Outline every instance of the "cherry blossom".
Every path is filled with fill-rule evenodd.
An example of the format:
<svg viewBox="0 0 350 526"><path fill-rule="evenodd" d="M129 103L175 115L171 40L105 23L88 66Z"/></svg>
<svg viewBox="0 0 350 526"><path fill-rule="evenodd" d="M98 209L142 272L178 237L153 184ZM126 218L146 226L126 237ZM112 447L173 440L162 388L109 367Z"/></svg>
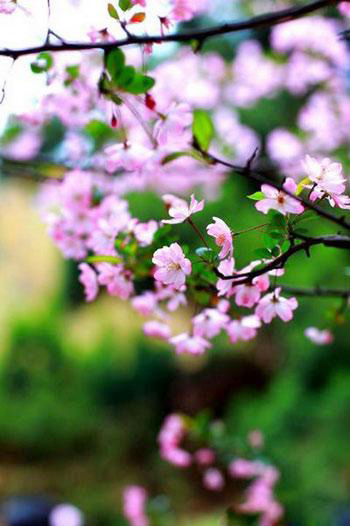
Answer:
<svg viewBox="0 0 350 526"><path fill-rule="evenodd" d="M9 14L11 14L16 8L16 0L0 0L0 13Z"/></svg>
<svg viewBox="0 0 350 526"><path fill-rule="evenodd" d="M318 345L324 345L329 344L333 342L333 334L328 330L321 330L315 327L308 327L305 331L304 333L307 338L314 343Z"/></svg>
<svg viewBox="0 0 350 526"><path fill-rule="evenodd" d="M312 201L321 198L325 195L328 197L332 206L336 204L342 208L348 208L348 196L342 196L345 190L345 183L346 179L343 176L341 163L331 161L330 159L326 158L319 161L307 154L303 163L303 166L308 177L313 184L310 198ZM341 199L345 197L345 200Z"/></svg>
<svg viewBox="0 0 350 526"><path fill-rule="evenodd" d="M221 472L216 468L209 468L204 472L203 479L203 484L206 489L213 491L221 491L223 488L225 483L224 478Z"/></svg>
<svg viewBox="0 0 350 526"><path fill-rule="evenodd" d="M261 322L258 316L254 315L249 315L237 320L233 320L227 325L226 330L229 337L231 343L236 343L239 341L247 341L256 337L258 327L261 327Z"/></svg>
<svg viewBox="0 0 350 526"><path fill-rule="evenodd" d="M180 443L186 434L186 430L183 418L177 414L172 414L167 416L158 435L158 440L160 448L160 453L162 458L179 467L188 467L192 461L192 455L180 447Z"/></svg>
<svg viewBox="0 0 350 526"><path fill-rule="evenodd" d="M145 335L149 337L155 338L167 341L170 337L171 335L171 331L169 327L169 326L164 323L154 320L153 320L146 322L143 326L143 330Z"/></svg>
<svg viewBox="0 0 350 526"><path fill-rule="evenodd" d="M290 213L295 214L299 214L303 213L304 209L303 205L300 202L281 191L266 184L265 184L260 188L264 195L264 198L258 201L255 206L257 210L265 214L272 209L277 211L284 215ZM287 179L283 186L287 190L294 193L296 189L296 183L290 178Z"/></svg>
<svg viewBox="0 0 350 526"><path fill-rule="evenodd" d="M96 297L98 293L99 285L98 287L97 275L95 271L86 263L81 263L79 266L80 273L79 280L84 286L84 288L86 299L89 302L93 301Z"/></svg>
<svg viewBox="0 0 350 526"><path fill-rule="evenodd" d="M298 307L298 303L295 297L290 298L288 299L280 296L281 288L277 287L273 292L266 295L261 299L255 310L256 315L261 318L264 323L270 323L273 318L277 316L281 318L285 322L290 321L293 317L293 311Z"/></svg>
<svg viewBox="0 0 350 526"><path fill-rule="evenodd" d="M204 338L211 339L219 334L224 327L226 326L230 319L227 314L217 309L208 308L205 309L199 314L192 319L193 327L193 331L194 335L203 337Z"/></svg>
<svg viewBox="0 0 350 526"><path fill-rule="evenodd" d="M163 223L172 224L176 224L181 223L187 220L191 215L195 213L203 210L204 206L204 200L198 202L192 193L190 200L190 204L187 204L187 202L174 196L168 195L163 196L163 200L167 203L170 203L169 214L173 219L166 220L162 220Z"/></svg>
<svg viewBox="0 0 350 526"><path fill-rule="evenodd" d="M142 487L133 485L134 486L128 486L124 489L123 496L123 510L125 518L128 520L131 526L148 526L149 522L147 516L145 515L145 511L147 499L147 494L146 490Z"/></svg>
<svg viewBox="0 0 350 526"><path fill-rule="evenodd" d="M178 354L186 354L199 355L204 353L211 345L207 340L200 336L191 336L187 333L182 333L169 339L169 341L175 348L175 352Z"/></svg>
<svg viewBox="0 0 350 526"><path fill-rule="evenodd" d="M129 277L121 265L113 265L109 263L98 263L98 281L101 285L105 285L109 294L113 296L116 296L122 299L128 299L132 295L133 291L133 284L131 280L131 275Z"/></svg>
<svg viewBox="0 0 350 526"><path fill-rule="evenodd" d="M155 279L158 280L167 285L174 285L175 288L179 289L184 285L186 278L191 272L192 267L189 259L185 258L183 251L178 243L173 243L168 247L164 247L156 251L153 256L152 261L156 266L157 268L154 274Z"/></svg>
<svg viewBox="0 0 350 526"><path fill-rule="evenodd" d="M226 223L221 219L217 217L213 217L214 222L207 226L207 231L208 235L214 237L216 245L222 248L221 249L219 256L222 260L228 256L232 256L233 249L233 245L232 234L230 229Z"/></svg>

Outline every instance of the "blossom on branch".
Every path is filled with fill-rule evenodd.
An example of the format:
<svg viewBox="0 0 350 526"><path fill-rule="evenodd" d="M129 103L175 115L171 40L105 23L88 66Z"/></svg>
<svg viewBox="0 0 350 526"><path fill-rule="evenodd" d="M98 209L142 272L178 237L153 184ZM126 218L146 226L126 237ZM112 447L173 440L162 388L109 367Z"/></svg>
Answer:
<svg viewBox="0 0 350 526"><path fill-rule="evenodd" d="M257 210L265 214L267 214L271 209L279 212L284 215L290 213L295 214L299 214L303 213L304 209L303 205L298 201L292 197L291 197L282 191L275 188L267 184L262 184L261 190L264 195L264 198L258 201L255 205ZM287 178L283 186L288 192L295 193L297 186L293 179Z"/></svg>
<svg viewBox="0 0 350 526"><path fill-rule="evenodd" d="M169 214L173 219L166 220L162 220L163 223L170 224L177 224L181 223L185 221L193 214L202 211L204 207L204 200L200 201L196 200L192 193L189 204L184 200L170 194L165 194L162 198L165 203L170 205Z"/></svg>
<svg viewBox="0 0 350 526"><path fill-rule="evenodd" d="M209 224L207 227L207 231L208 235L214 237L216 245L222 248L221 249L219 256L222 260L228 256L231 257L233 252L233 245L232 234L230 229L226 223L221 219L217 217L213 217L214 223Z"/></svg>
<svg viewBox="0 0 350 526"><path fill-rule="evenodd" d="M298 307L298 303L295 297L290 298L288 299L280 296L281 287L277 287L273 292L266 295L261 299L258 305L255 310L255 314L265 323L270 323L273 318L277 316L285 322L290 321L293 317L293 311Z"/></svg>
<svg viewBox="0 0 350 526"><path fill-rule="evenodd" d="M155 279L167 285L172 285L178 289L184 285L187 275L191 274L192 267L190 260L186 258L179 244L177 243L173 243L168 247L164 247L155 251L152 261L156 266L157 268L154 274Z"/></svg>

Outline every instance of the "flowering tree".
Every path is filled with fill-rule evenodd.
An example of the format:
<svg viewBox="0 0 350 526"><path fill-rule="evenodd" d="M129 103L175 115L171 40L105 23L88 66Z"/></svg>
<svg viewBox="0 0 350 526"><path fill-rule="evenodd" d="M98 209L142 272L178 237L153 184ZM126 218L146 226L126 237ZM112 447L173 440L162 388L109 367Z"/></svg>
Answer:
<svg viewBox="0 0 350 526"><path fill-rule="evenodd" d="M215 15L217 2L205 0L117 0L99 3L108 27L92 27L83 42L70 41L50 28L50 1L47 6L49 19L46 40L38 47L0 50L0 55L12 62L30 55L32 75L46 76L47 92L32 112L12 117L2 137L2 171L42 179L37 203L51 237L64 256L77 262L87 302L95 301L101 289L124 300L145 317L144 331L147 336L167 341L177 354L201 355L213 346L213 341L223 332L232 344L255 338L261 328L276 318L285 323L291 321L302 296L340 298L339 308L323 327L304 327L305 336L320 346L332 342L332 329L346 310L350 293L341 281L336 289L312 282L308 289L284 280L298 253L310 259L319 246L343 251L350 248L350 224L344 215L350 207L345 170L348 164L349 117L346 72L349 65L345 39L340 37L350 4L333 0L320 0L300 5L286 1L272 13L254 14L254 1L249 7L251 16L239 21L197 28L192 19L205 15ZM227 448L213 423L206 421L199 430L196 419L176 414L168 416L159 435L161 457L183 469L194 463L202 471L205 488L221 492L229 477L247 481L243 501L234 503L226 518L233 525L237 515L247 515L263 526L283 523L283 508L273 494L279 471L259 457L264 440L257 429L240 448ZM287 92L300 102L294 119L289 128L278 126L262 136L240 120L240 111ZM214 215L201 230L196 221L220 195L227 180L241 177L257 188L244 200L232 203L232 221ZM207 43L218 36L269 27L269 45L264 47L254 35L236 45L234 57L206 50ZM130 487L125 490L125 516L133 526L149 525L144 488ZM145 220L130 211L128 194L152 191L156 202L162 199L164 213ZM173 334L170 314L186 305L194 310L189 330ZM236 252L236 238L256 230L260 233L253 260ZM255 207L257 223L237 232L234 217L241 207ZM0 12L10 20L22 6L15 0L0 0ZM184 241L182 223L194 232L190 242ZM162 56L162 46L170 42L184 45L173 47ZM315 235L303 226L313 218ZM177 30L177 23L186 21L191 29ZM320 8L329 8L329 16L316 14ZM49 145L46 138L54 132L54 143ZM149 34L149 27L158 27L158 32Z"/></svg>

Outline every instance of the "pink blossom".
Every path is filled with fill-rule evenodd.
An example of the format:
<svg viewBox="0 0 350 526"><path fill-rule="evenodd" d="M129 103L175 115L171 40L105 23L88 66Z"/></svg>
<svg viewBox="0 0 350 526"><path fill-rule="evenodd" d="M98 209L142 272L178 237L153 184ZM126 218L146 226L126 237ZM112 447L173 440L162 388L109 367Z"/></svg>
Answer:
<svg viewBox="0 0 350 526"><path fill-rule="evenodd" d="M155 220L151 220L146 223L138 223L134 226L133 231L137 240L142 247L149 246L153 241L154 235L158 229L158 224Z"/></svg>
<svg viewBox="0 0 350 526"><path fill-rule="evenodd" d="M231 231L227 224L221 219L213 216L214 222L207 226L207 234L215 238L215 242L217 246L222 247L219 256L222 260L228 256L232 256L233 248L233 243Z"/></svg>
<svg viewBox="0 0 350 526"><path fill-rule="evenodd" d="M224 478L221 472L216 468L209 468L204 472L203 479L203 484L206 489L213 491L221 491L223 488L225 483Z"/></svg>
<svg viewBox="0 0 350 526"><path fill-rule="evenodd" d="M233 294L234 290L232 286L233 280L219 278L216 285L218 291L218 295L221 296L225 295L229 297ZM233 275L234 271L235 262L233 258L228 258L222 261L221 261L218 267L219 272L224 276L229 276Z"/></svg>
<svg viewBox="0 0 350 526"><path fill-rule="evenodd" d="M250 315L250 316L246 316L238 320L232 320L228 325L226 329L228 335L231 343L236 343L241 340L243 341L247 341L256 337L258 327L261 327L261 322L257 315Z"/></svg>
<svg viewBox="0 0 350 526"><path fill-rule="evenodd" d="M258 201L255 205L257 210L265 214L272 209L277 211L284 215L289 214L287 213L299 214L303 213L304 209L303 205L300 202L281 191L267 184L263 184L261 190L266 198ZM295 193L296 188L296 184L291 178L287 178L283 186L289 192Z"/></svg>
<svg viewBox="0 0 350 526"><path fill-rule="evenodd" d="M343 1L342 3L341 1L338 7L338 8L341 14L345 16L350 16L350 5L347 1Z"/></svg>
<svg viewBox="0 0 350 526"><path fill-rule="evenodd" d="M320 161L308 155L307 155L303 163L303 166L308 177L313 184L310 199L313 201L319 198L322 198L325 194L331 198L335 199L345 192L345 179L342 174L342 167L341 163L331 161L330 159L326 158Z"/></svg>
<svg viewBox="0 0 350 526"><path fill-rule="evenodd" d="M259 301L261 293L258 287L253 284L242 284L234 287L235 301L238 306L242 306L248 308L252 307Z"/></svg>
<svg viewBox="0 0 350 526"><path fill-rule="evenodd" d="M192 319L193 327L193 331L194 335L199 336L206 338L211 339L219 334L224 327L226 326L230 319L227 314L217 309L209 308L205 309Z"/></svg>
<svg viewBox="0 0 350 526"><path fill-rule="evenodd" d="M166 246L156 251L153 256L152 261L158 268L156 270L154 274L155 279L167 285L174 285L175 288L179 289L185 284L186 276L190 274L192 269L191 263L189 259L185 258L183 251L178 243L173 243L168 247Z"/></svg>
<svg viewBox="0 0 350 526"><path fill-rule="evenodd" d="M328 330L321 330L315 327L310 327L306 329L304 333L307 338L314 343L318 345L324 345L329 344L333 342L333 334Z"/></svg>
<svg viewBox="0 0 350 526"><path fill-rule="evenodd" d="M284 322L290 321L293 317L293 310L297 309L298 303L295 297L287 299L280 296L281 288L277 287L273 292L266 295L261 299L257 307L256 306L255 314L261 318L264 323L270 323L272 319L276 316L280 317Z"/></svg>
<svg viewBox="0 0 350 526"><path fill-rule="evenodd" d="M156 295L150 291L145 291L142 295L136 296L131 300L132 307L139 313L144 316L149 316L156 309L157 303Z"/></svg>
<svg viewBox="0 0 350 526"><path fill-rule="evenodd" d="M163 200L166 202L171 202L171 205L169 209L169 215L174 219L166 220L162 220L163 223L174 224L182 223L188 219L191 215L195 213L203 210L204 206L204 200L198 202L192 193L189 206L187 202L174 196L168 195L163 196Z"/></svg>
<svg viewBox="0 0 350 526"><path fill-rule="evenodd" d="M179 414L172 414L167 416L162 426L158 436L158 440L160 447L160 451L162 458L179 467L188 467L192 461L192 455L180 447L180 445L187 432L185 427L184 420Z"/></svg>
<svg viewBox="0 0 350 526"><path fill-rule="evenodd" d="M140 5L142 7L146 7L146 0L131 0L132 5Z"/></svg>
<svg viewBox="0 0 350 526"><path fill-rule="evenodd" d="M116 296L122 299L128 299L132 295L133 291L133 284L130 278L126 273L121 265L113 265L109 263L100 263L98 266L98 281L101 285L105 285L109 294L113 296Z"/></svg>
<svg viewBox="0 0 350 526"><path fill-rule="evenodd" d="M166 115L158 120L154 128L154 135L159 145L164 148L167 146L173 150L176 148L185 147L190 139L190 133L189 126L191 125L193 117L191 107L186 103L179 104L172 104L166 113ZM188 133L186 135L186 129L188 129Z"/></svg>
<svg viewBox="0 0 350 526"><path fill-rule="evenodd" d="M200 336L191 336L187 333L182 333L174 337L170 338L169 342L175 346L175 350L177 354L188 354L199 355L204 353L207 349L211 347L210 343L205 339Z"/></svg>
<svg viewBox="0 0 350 526"><path fill-rule="evenodd" d="M0 13L7 14L11 14L16 8L16 0L0 0Z"/></svg>
<svg viewBox="0 0 350 526"><path fill-rule="evenodd" d="M215 454L213 450L209 448L202 448L198 450L197 450L194 455L194 459L196 463L202 466L207 466L211 464L215 461Z"/></svg>
<svg viewBox="0 0 350 526"><path fill-rule="evenodd" d="M229 474L233 477L244 478L252 478L258 475L259 471L258 467L256 462L247 460L242 458L237 458L229 464L228 469Z"/></svg>
<svg viewBox="0 0 350 526"><path fill-rule="evenodd" d="M146 503L147 499L147 494L146 490L142 487L133 485L134 486L128 486L124 489L123 496L123 512L125 517L129 522L131 526L148 526L149 522L145 514Z"/></svg>
<svg viewBox="0 0 350 526"><path fill-rule="evenodd" d="M80 263L79 268L80 272L79 281L83 284L85 293L86 299L89 302L93 301L96 297L98 292L98 286L97 275L95 271L86 263Z"/></svg>
<svg viewBox="0 0 350 526"><path fill-rule="evenodd" d="M143 327L144 334L149 337L151 337L167 341L170 337L171 336L171 332L169 326L164 323L155 320L151 320L151 321L146 322Z"/></svg>

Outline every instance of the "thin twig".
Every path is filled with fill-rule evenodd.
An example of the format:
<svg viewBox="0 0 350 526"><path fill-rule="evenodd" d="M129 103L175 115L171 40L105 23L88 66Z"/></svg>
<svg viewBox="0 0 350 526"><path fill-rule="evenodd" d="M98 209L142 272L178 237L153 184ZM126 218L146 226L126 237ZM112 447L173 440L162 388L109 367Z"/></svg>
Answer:
<svg viewBox="0 0 350 526"><path fill-rule="evenodd" d="M112 42L89 42L63 43L59 45L48 43L38 46L14 50L8 49L4 49L0 50L0 55L11 57L15 59L21 56L43 52L78 51L97 49L110 50L135 44L140 45L155 43L172 42L188 42L193 41L201 43L210 38L217 36L240 31L269 27L297 19L323 8L337 5L342 0L316 0L304 6L287 8L276 12L259 15L248 19L220 25L209 28L183 33L174 33L166 35L158 35L142 36L130 35L123 39Z"/></svg>
<svg viewBox="0 0 350 526"><path fill-rule="evenodd" d="M298 244L292 246L282 254L262 267L245 273L238 273L227 276L223 275L216 267L212 267L214 272L221 280L231 280L234 285L247 284L251 283L254 278L265 274L273 270L283 268L290 257L299 252L304 251L308 254L310 247L317 245L323 245L327 247L342 249L350 249L350 237L344 236L331 236L326 236L314 238L310 238Z"/></svg>
<svg viewBox="0 0 350 526"><path fill-rule="evenodd" d="M297 296L310 297L326 297L324 298L333 297L337 297L350 298L350 290L346 290L326 288L320 287L309 288L295 287L287 285L279 285L283 291Z"/></svg>
<svg viewBox="0 0 350 526"><path fill-rule="evenodd" d="M339 217L332 214L310 201L300 196L297 196L283 187L283 183L276 182L267 178L261 173L256 170L252 170L246 166L239 166L219 158L213 155L202 152L205 157L214 164L219 164L228 168L240 175L241 175L260 184L266 184L275 188L280 191L282 191L287 195L300 202L304 206L318 214L321 217L336 224L340 227L350 230L350 223L347 222L344 217Z"/></svg>

